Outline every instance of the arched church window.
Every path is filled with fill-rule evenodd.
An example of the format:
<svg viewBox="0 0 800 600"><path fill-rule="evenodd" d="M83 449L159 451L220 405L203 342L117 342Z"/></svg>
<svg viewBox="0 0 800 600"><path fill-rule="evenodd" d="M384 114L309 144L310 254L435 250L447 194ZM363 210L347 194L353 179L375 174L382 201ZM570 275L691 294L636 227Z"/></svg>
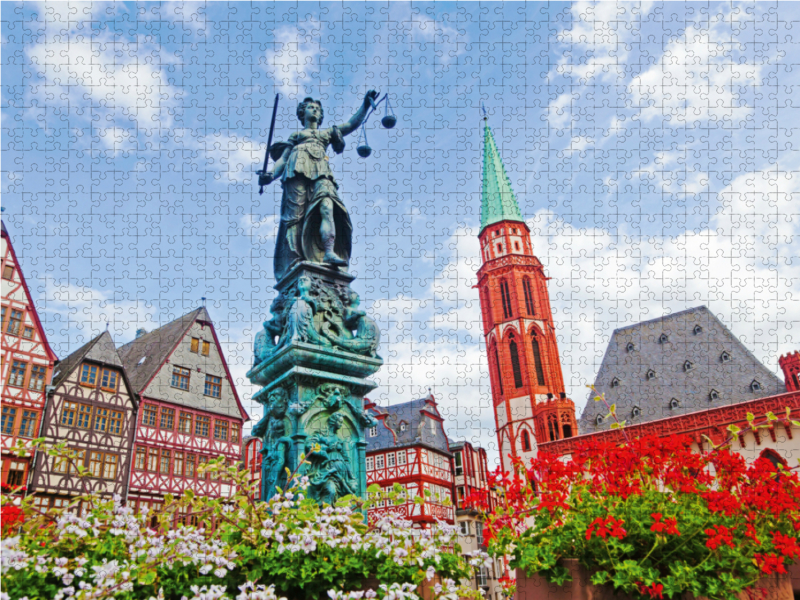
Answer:
<svg viewBox="0 0 800 600"><path fill-rule="evenodd" d="M512 308L510 295L507 281L504 278L500 283L501 292L501 296L503 307L504 317L509 319L512 315Z"/></svg>
<svg viewBox="0 0 800 600"><path fill-rule="evenodd" d="M524 276L523 281L524 300L525 300L526 311L529 316L535 316L532 292L530 284L530 279Z"/></svg>
<svg viewBox="0 0 800 600"><path fill-rule="evenodd" d="M559 427L556 416L551 414L548 418L548 429L549 437L550 441L555 441L559 439Z"/></svg>
<svg viewBox="0 0 800 600"><path fill-rule="evenodd" d="M522 448L525 453L531 451L531 445L529 432L527 430L523 430L522 435Z"/></svg>
<svg viewBox="0 0 800 600"><path fill-rule="evenodd" d="M522 375L517 344L512 335L509 342L509 349L512 368L515 386L515 388L521 388L523 385Z"/></svg>
<svg viewBox="0 0 800 600"><path fill-rule="evenodd" d="M497 377L499 392L501 396L505 393L503 391L502 376L502 371L500 365L499 357L497 347L495 344L493 348L494 359Z"/></svg>
<svg viewBox="0 0 800 600"><path fill-rule="evenodd" d="M541 386L546 385L542 361L539 341L536 332L534 332L531 341L537 384Z"/></svg>

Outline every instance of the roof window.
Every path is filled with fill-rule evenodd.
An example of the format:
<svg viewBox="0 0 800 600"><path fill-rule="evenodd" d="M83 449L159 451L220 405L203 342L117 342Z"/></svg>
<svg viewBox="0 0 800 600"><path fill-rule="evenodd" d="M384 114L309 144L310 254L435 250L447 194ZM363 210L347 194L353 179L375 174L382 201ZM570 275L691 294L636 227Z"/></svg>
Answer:
<svg viewBox="0 0 800 600"><path fill-rule="evenodd" d="M662 333L659 337L658 342L662 344L667 343L669 340L669 338L667 334L666 333Z"/></svg>
<svg viewBox="0 0 800 600"><path fill-rule="evenodd" d="M614 388L618 387L621 383L621 381L616 377L614 377L611 382L610 385L613 389Z"/></svg>
<svg viewBox="0 0 800 600"><path fill-rule="evenodd" d="M632 352L635 350L635 346L633 342L629 342L626 346L626 351L628 352Z"/></svg>
<svg viewBox="0 0 800 600"><path fill-rule="evenodd" d="M652 369L651 369L647 371L646 375L646 379L649 380L656 378L656 372Z"/></svg>
<svg viewBox="0 0 800 600"><path fill-rule="evenodd" d="M730 362L732 357L731 356L727 351L723 351L720 357L721 362L725 363Z"/></svg>
<svg viewBox="0 0 800 600"><path fill-rule="evenodd" d="M694 367L694 364L690 361L686 360L683 366L685 372L691 371Z"/></svg>
<svg viewBox="0 0 800 600"><path fill-rule="evenodd" d="M702 333L703 329L699 324L696 324L693 329L693 334L696 335Z"/></svg>
<svg viewBox="0 0 800 600"><path fill-rule="evenodd" d="M672 398L669 403L669 406L670 410L674 410L680 407L680 403L678 399L676 398Z"/></svg>
<svg viewBox="0 0 800 600"><path fill-rule="evenodd" d="M758 392L762 390L762 388L761 383L754 379L751 383L750 386L750 390L753 392Z"/></svg>
<svg viewBox="0 0 800 600"><path fill-rule="evenodd" d="M709 394L709 400L712 401L718 400L720 397L718 390L712 389Z"/></svg>

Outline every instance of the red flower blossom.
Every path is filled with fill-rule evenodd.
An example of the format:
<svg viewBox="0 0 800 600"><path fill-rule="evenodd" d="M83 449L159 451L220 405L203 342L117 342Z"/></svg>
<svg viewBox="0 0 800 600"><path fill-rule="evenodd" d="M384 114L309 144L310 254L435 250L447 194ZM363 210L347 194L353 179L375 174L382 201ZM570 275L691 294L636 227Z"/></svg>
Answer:
<svg viewBox="0 0 800 600"><path fill-rule="evenodd" d="M588 526L586 534L586 540L590 540L593 534L604 539L608 536L614 537L622 540L627 534L626 530L622 527L624 520L616 520L612 515L605 518L597 518Z"/></svg>
<svg viewBox="0 0 800 600"><path fill-rule="evenodd" d="M783 574L787 573L783 563L783 559L773 553L767 554L761 554L755 553L754 559L757 565L766 576L774 573Z"/></svg>
<svg viewBox="0 0 800 600"><path fill-rule="evenodd" d="M789 536L784 535L779 532L773 532L773 543L776 549L780 552L782 556L793 558L800 555L800 546L798 546L797 539Z"/></svg>
<svg viewBox="0 0 800 600"><path fill-rule="evenodd" d="M715 550L722 545L727 545L733 549L735 546L732 537L733 530L730 530L726 527L721 525L717 525L712 528L707 529L703 532L709 537L705 544L711 551Z"/></svg>
<svg viewBox="0 0 800 600"><path fill-rule="evenodd" d="M640 595L644 596L648 595L652 598L662 598L663 586L662 584L655 582L649 586L644 585L642 582L638 582L639 591Z"/></svg>

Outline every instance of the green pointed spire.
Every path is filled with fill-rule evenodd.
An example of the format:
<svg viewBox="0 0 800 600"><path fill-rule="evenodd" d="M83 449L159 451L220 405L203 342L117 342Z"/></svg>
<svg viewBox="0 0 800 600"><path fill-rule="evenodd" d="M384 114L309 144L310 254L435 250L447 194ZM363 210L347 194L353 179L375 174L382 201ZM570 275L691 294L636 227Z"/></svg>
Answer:
<svg viewBox="0 0 800 600"><path fill-rule="evenodd" d="M506 173L491 131L487 122L485 126L484 141L483 174L483 185L481 207L481 231L492 224L505 220L524 222L517 201Z"/></svg>

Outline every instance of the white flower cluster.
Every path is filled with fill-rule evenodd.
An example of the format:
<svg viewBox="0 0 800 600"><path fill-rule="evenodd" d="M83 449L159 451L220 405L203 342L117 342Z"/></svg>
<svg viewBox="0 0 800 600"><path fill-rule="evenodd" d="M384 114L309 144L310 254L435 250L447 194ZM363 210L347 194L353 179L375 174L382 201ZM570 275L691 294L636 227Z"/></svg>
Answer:
<svg viewBox="0 0 800 600"><path fill-rule="evenodd" d="M239 556L229 544L213 532L182 525L162 532L148 528L149 516L146 511L138 516L116 496L113 501L82 515L64 510L56 519L51 546L24 546L20 537L8 537L2 540L2 574L29 569L58 578L63 586L53 600L106 600L132 590L135 582L154 574L155 568L195 566L199 574L223 579L238 566ZM439 521L430 529L414 529L411 522L390 514L368 527L361 511L345 506L329 507L311 512L307 504L303 504L307 478L303 478L299 486L245 511L245 504L229 504L216 516L229 522L258 543L263 551L309 555L323 545L356 554L363 553L388 559L401 566L424 568L429 581L433 578L442 555L457 539L456 528ZM70 547L91 547L96 539L109 535L122 540L125 549L111 561L89 564L86 557L68 558L59 556L56 549L64 542ZM333 600L354 600L378 598L384 600L416 600L415 585L407 584L380 585L376 590L346 592L331 589L327 595ZM279 600L273 587L247 582L239 587L235 600ZM218 584L191 587L192 596L182 600L232 600L221 580ZM444 599L454 598L454 584L448 579L444 587L437 585ZM484 564L489 555L478 552L473 557L472 564ZM163 591L150 600L163 600ZM0 600L7 600L8 596L0 593Z"/></svg>

